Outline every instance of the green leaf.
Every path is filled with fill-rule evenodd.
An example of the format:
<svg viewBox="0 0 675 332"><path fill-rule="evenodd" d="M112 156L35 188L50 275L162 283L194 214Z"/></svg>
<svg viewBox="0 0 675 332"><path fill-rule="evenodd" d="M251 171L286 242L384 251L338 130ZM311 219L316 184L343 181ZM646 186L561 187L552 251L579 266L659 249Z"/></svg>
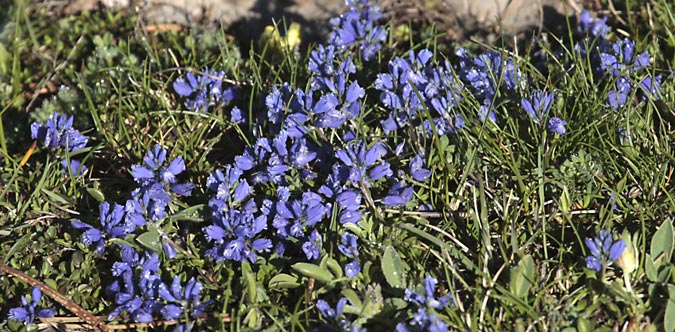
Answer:
<svg viewBox="0 0 675 332"><path fill-rule="evenodd" d="M341 292L341 293L344 297L348 298L352 305L354 307L360 312L362 311L363 307L361 300L356 292L352 289L348 288L344 288Z"/></svg>
<svg viewBox="0 0 675 332"><path fill-rule="evenodd" d="M674 232L672 223L670 219L666 219L655 233L652 239L650 249L650 253L653 259L658 260L660 255L664 254L665 256L659 259L661 263L667 263L671 261L674 243ZM659 264L655 264L658 266Z"/></svg>
<svg viewBox="0 0 675 332"><path fill-rule="evenodd" d="M519 261L517 266L511 270L510 277L510 287L511 293L518 297L522 298L526 297L531 286L534 282L535 273L534 262L531 255L526 255Z"/></svg>
<svg viewBox="0 0 675 332"><path fill-rule="evenodd" d="M343 276L343 272L342 267L339 263L338 261L333 258L326 255L324 258L326 262L327 267L333 275L334 275L338 278L342 278Z"/></svg>
<svg viewBox="0 0 675 332"><path fill-rule="evenodd" d="M383 297L380 284L375 284L375 287L372 284L367 287L363 305L363 311L361 315L362 317L371 318L378 314L382 309L384 305L384 297Z"/></svg>
<svg viewBox="0 0 675 332"><path fill-rule="evenodd" d="M389 245L385 247L384 254L381 263L381 267L384 274L386 280L390 286L398 288L406 288L405 272L404 274L403 264L397 252L394 247Z"/></svg>
<svg viewBox="0 0 675 332"><path fill-rule="evenodd" d="M241 267L243 276L245 280L246 286L247 291L248 289L248 295L249 303L257 303L256 284L256 280L255 275L252 271L251 264L247 261L243 261Z"/></svg>
<svg viewBox="0 0 675 332"><path fill-rule="evenodd" d="M651 255L647 254L646 253L645 264L645 273L647 277L648 280L653 282L657 281L658 276L657 275L657 269L651 257Z"/></svg>
<svg viewBox="0 0 675 332"><path fill-rule="evenodd" d="M334 275L329 271L315 264L299 262L291 266L292 269L304 276L315 279L322 282L327 283L331 282L335 279Z"/></svg>
<svg viewBox="0 0 675 332"><path fill-rule="evenodd" d="M268 285L270 289L288 289L295 288L301 286L301 284L298 279L298 277L283 273L280 273L271 278Z"/></svg>
<svg viewBox="0 0 675 332"><path fill-rule="evenodd" d="M101 202L105 201L105 195L99 189L95 188L87 188L86 190L89 195L96 200L96 201Z"/></svg>
<svg viewBox="0 0 675 332"><path fill-rule="evenodd" d="M593 325L589 320L582 317L579 317L577 321L577 331L580 332L590 332L594 330Z"/></svg>
<svg viewBox="0 0 675 332"><path fill-rule="evenodd" d="M161 246L161 242L160 235L157 230L152 229L136 237L137 242L147 249L160 254L162 250Z"/></svg>
<svg viewBox="0 0 675 332"><path fill-rule="evenodd" d="M198 204L182 210L176 213L169 217L170 220L175 221L179 221L184 220L188 221L199 222L204 221L204 217L205 205L203 204Z"/></svg>
<svg viewBox="0 0 675 332"><path fill-rule="evenodd" d="M664 320L664 332L671 332L675 331L675 285L669 284L667 286L669 296L665 311Z"/></svg>

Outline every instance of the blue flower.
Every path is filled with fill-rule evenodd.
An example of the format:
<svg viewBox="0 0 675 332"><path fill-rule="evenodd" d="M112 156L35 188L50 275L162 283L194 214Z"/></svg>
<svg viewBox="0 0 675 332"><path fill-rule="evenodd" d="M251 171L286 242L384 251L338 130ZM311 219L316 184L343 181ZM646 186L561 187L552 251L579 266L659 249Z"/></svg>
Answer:
<svg viewBox="0 0 675 332"><path fill-rule="evenodd" d="M308 239L302 246L302 249L306 256L308 260L316 259L320 258L321 254L322 240L321 236L317 230L313 230Z"/></svg>
<svg viewBox="0 0 675 332"><path fill-rule="evenodd" d="M82 242L87 245L95 244L96 252L102 255L105 251L106 246L105 241L105 237L116 238L123 238L132 233L139 224L134 224L132 220L125 218L125 207L114 202L112 208L109 202L102 202L99 206L99 221L102 228L98 229L77 219L72 220L71 225L78 230L85 230L82 236Z"/></svg>
<svg viewBox="0 0 675 332"><path fill-rule="evenodd" d="M416 291L409 289L405 290L404 300L416 306L417 310L410 321L406 324L402 323L397 324L396 331L400 332L421 331L448 331L447 324L442 321L433 311L443 309L449 306L454 306L454 302L450 294L437 298L435 294L435 287L438 281L434 278L430 276L425 278L424 287L424 294L417 293Z"/></svg>
<svg viewBox="0 0 675 332"><path fill-rule="evenodd" d="M613 242L611 233L604 229L599 231L596 237L592 238L585 238L584 242L592 255L586 257L586 266L590 269L600 272L605 265L614 261L620 257L626 247L626 243L621 239Z"/></svg>
<svg viewBox="0 0 675 332"><path fill-rule="evenodd" d="M413 195L413 187L405 187L400 181L392 186L390 190L388 195L383 199L383 204L388 207L393 207L402 206L408 203L412 199Z"/></svg>
<svg viewBox="0 0 675 332"><path fill-rule="evenodd" d="M629 80L625 77L621 76L617 80L615 84L617 90L610 90L608 94L608 103L614 110L618 109L625 105L628 99L628 96L631 92L631 85Z"/></svg>
<svg viewBox="0 0 675 332"><path fill-rule="evenodd" d="M132 165L131 170L133 177L140 187L132 192L132 196L137 199L141 205L146 208L151 219L156 220L162 219L166 214L166 207L172 200L169 191L182 196L189 196L196 185L188 183L182 184L177 182L177 176L185 170L185 164L181 156L177 157L166 166L166 160L167 152L161 145L157 144L150 150L147 153L143 158L145 165Z"/></svg>
<svg viewBox="0 0 675 332"><path fill-rule="evenodd" d="M341 48L345 48L354 45L359 45L362 56L366 60L372 59L381 48L381 43L385 41L387 37L387 29L374 23L382 17L379 6L366 0L350 0L346 2L350 10L340 16L330 20L333 30L329 37L329 43Z"/></svg>
<svg viewBox="0 0 675 332"><path fill-rule="evenodd" d="M643 94L643 101L649 98L658 99L661 92L661 84L662 76L658 75L653 78L650 76L645 77L640 83L640 87L642 88Z"/></svg>
<svg viewBox="0 0 675 332"><path fill-rule="evenodd" d="M179 96L186 97L185 106L189 109L195 111L201 111L208 112L211 106L225 105L237 97L237 92L236 87L232 86L224 88L223 83L225 76L224 72L211 71L206 67L203 75L196 76L192 73L186 73L185 78L181 77L176 80L173 85L174 89Z"/></svg>
<svg viewBox="0 0 675 332"><path fill-rule="evenodd" d="M593 37L604 37L607 32L610 31L610 27L606 25L607 18L605 17L597 20L591 17L590 12L584 9L580 16L579 23L582 30L585 31L590 32Z"/></svg>
<svg viewBox="0 0 675 332"><path fill-rule="evenodd" d="M65 159L61 161L61 164L65 171L69 172L72 176L77 176L82 175L87 168L78 161L73 159Z"/></svg>
<svg viewBox="0 0 675 332"><path fill-rule="evenodd" d="M162 303L158 299L158 288L161 283L161 279L158 272L160 265L158 256L154 253L150 254L146 252L142 257L131 247L126 245L121 245L122 261L113 263L112 273L117 279L106 288L106 293L110 296L114 297L115 307L108 316L108 320L112 320L123 312L127 312L132 319L137 322L146 323L152 322L157 314L158 315L163 307Z"/></svg>
<svg viewBox="0 0 675 332"><path fill-rule="evenodd" d="M67 149L71 152L77 151L83 149L86 145L88 141L88 138L72 127L73 121L73 116L64 115L54 112L52 116L48 119L44 125L34 122L31 126L31 134L32 138L41 142L46 146L44 147L55 148L62 147Z"/></svg>
<svg viewBox="0 0 675 332"><path fill-rule="evenodd" d="M42 296L42 292L38 286L34 286L32 290L31 298L30 302L26 299L25 294L21 296L22 307L17 307L9 309L7 319L9 320L22 322L25 324L33 324L35 317L44 318L50 318L56 315L57 312L53 309L49 308L38 309L37 306Z"/></svg>
<svg viewBox="0 0 675 332"><path fill-rule="evenodd" d="M554 117L550 118L547 125L549 130L554 133L561 135L565 134L566 133L566 129L565 127L567 123L568 122L564 120L557 117Z"/></svg>
<svg viewBox="0 0 675 332"><path fill-rule="evenodd" d="M431 175L431 171L427 169L423 168L424 164L424 161L420 155L416 155L416 156L412 158L409 165L411 174L413 178L417 181L422 182L426 181Z"/></svg>
<svg viewBox="0 0 675 332"><path fill-rule="evenodd" d="M349 232L344 232L341 237L341 242L338 246L339 251L347 257L352 258L358 257L359 253L357 245L357 237Z"/></svg>
<svg viewBox="0 0 675 332"><path fill-rule="evenodd" d="M357 276L361 269L361 267L358 261L355 260L345 265L345 274L348 278L353 279Z"/></svg>
<svg viewBox="0 0 675 332"><path fill-rule="evenodd" d="M384 142L378 142L367 149L365 141L360 140L358 141L352 141L348 144L347 148L338 150L335 155L342 164L342 168L341 173L347 175L341 177L340 181L350 181L358 185L362 180L367 184L372 181L380 179L384 177L389 177L393 175L389 163L380 159L388 153Z"/></svg>
<svg viewBox="0 0 675 332"><path fill-rule="evenodd" d="M349 332L365 332L365 329L356 326L350 321L345 318L344 310L350 301L344 297L339 300L334 309L325 300L321 299L317 300L316 307L325 323L313 331L326 331Z"/></svg>
<svg viewBox="0 0 675 332"><path fill-rule="evenodd" d="M201 302L201 292L203 288L202 284L198 282L192 277L183 288L180 283L180 277L174 276L172 283L170 287L163 283L159 284L158 289L158 295L168 303L160 311L165 320L177 320L183 315L184 311L188 310L191 318L196 319L202 314L211 301L205 302Z"/></svg>
<svg viewBox="0 0 675 332"><path fill-rule="evenodd" d="M523 108L532 119L536 123L540 123L544 119L552 104L554 99L554 94L545 92L540 90L536 90L532 95L530 99L526 98L521 98L521 105Z"/></svg>

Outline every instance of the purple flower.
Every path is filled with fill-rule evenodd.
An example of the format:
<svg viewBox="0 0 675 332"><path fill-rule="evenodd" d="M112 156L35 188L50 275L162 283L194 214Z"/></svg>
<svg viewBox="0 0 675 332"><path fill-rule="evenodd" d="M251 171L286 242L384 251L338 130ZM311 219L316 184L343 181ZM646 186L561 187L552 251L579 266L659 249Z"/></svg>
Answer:
<svg viewBox="0 0 675 332"><path fill-rule="evenodd" d="M159 300L158 288L161 283L161 279L158 272L160 265L158 256L154 253L150 254L146 252L142 257L130 246L121 245L121 255L122 261L113 263L112 275L119 278L106 288L106 292L109 296L114 297L115 307L109 315L107 319L112 320L116 317L120 316L122 312L127 312L132 319L137 322L147 323L153 321L155 316L159 314L163 306Z"/></svg>
<svg viewBox="0 0 675 332"><path fill-rule="evenodd" d="M38 309L36 308L42 296L41 290L38 286L34 286L32 290L31 298L30 302L26 299L25 294L21 296L22 307L17 307L9 309L7 319L9 320L22 322L25 324L32 324L35 318L35 317L44 318L50 318L56 315L56 310L50 308Z"/></svg>
<svg viewBox="0 0 675 332"><path fill-rule="evenodd" d="M184 311L188 310L191 318L196 319L203 313L205 309L212 301L204 302L201 301L201 293L203 286L192 277L183 288L181 285L179 276L174 276L172 283L170 287L163 283L159 284L158 289L158 295L168 303L160 311L165 320L175 320L180 319L183 315Z"/></svg>
<svg viewBox="0 0 675 332"><path fill-rule="evenodd" d="M344 310L349 301L345 296L339 300L334 310L325 300L321 299L317 300L316 307L322 317L321 317L324 322L324 325L319 327L319 331L338 331L361 332L365 332L365 329L353 325L353 323L345 318Z"/></svg>
<svg viewBox="0 0 675 332"><path fill-rule="evenodd" d="M147 153L143 158L145 165L132 165L131 170L133 177L140 187L132 192L132 196L146 209L151 219L156 220L162 219L166 214L166 207L172 200L169 191L182 196L189 196L195 185L189 183L181 184L177 182L177 176L185 170L185 163L180 156L176 158L166 165L167 152L161 145L157 144L150 150Z"/></svg>
<svg viewBox="0 0 675 332"><path fill-rule="evenodd" d="M52 148L57 148L62 147L71 152L77 151L83 149L86 145L88 141L88 138L72 127L73 121L73 116L61 115L55 111L44 125L34 122L31 126L31 137L36 140L43 143L45 147Z"/></svg>
<svg viewBox="0 0 675 332"><path fill-rule="evenodd" d="M383 204L388 207L402 206L408 203L412 199L413 193L413 187L405 187L402 183L398 182L399 183L394 184L390 190L388 195L383 199Z"/></svg>
<svg viewBox="0 0 675 332"><path fill-rule="evenodd" d="M540 90L537 90L532 94L531 99L521 98L521 105L528 115L532 118L535 123L540 123L544 119L552 104L554 99L554 94L545 92Z"/></svg>
<svg viewBox="0 0 675 332"><path fill-rule="evenodd" d="M658 99L661 92L661 84L662 76L658 75L653 78L650 76L645 77L640 83L640 87L642 88L643 94L643 100L646 100L648 98Z"/></svg>
<svg viewBox="0 0 675 332"><path fill-rule="evenodd" d="M77 176L82 175L87 168L78 161L73 159L65 159L61 161L61 165L63 166L64 170L73 176Z"/></svg>
<svg viewBox="0 0 675 332"><path fill-rule="evenodd" d="M440 310L449 306L454 306L454 302L450 294L437 298L435 294L435 287L438 281L431 276L425 277L424 288L424 295L410 289L405 290L404 300L414 305L417 309L411 320L407 324L403 323L399 323L395 330L401 332L408 331L448 331L447 325L434 314L434 310Z"/></svg>
<svg viewBox="0 0 675 332"><path fill-rule="evenodd" d="M340 181L350 181L357 184L364 180L365 183L393 175L391 170L389 164L381 159L387 152L386 147L383 142L377 142L367 150L365 141L350 141L346 149L338 150L335 155L342 164L339 171L347 176L340 176Z"/></svg>
<svg viewBox="0 0 675 332"><path fill-rule="evenodd" d="M616 90L610 90L608 94L608 103L614 110L618 109L625 105L628 99L628 96L631 92L631 87L629 79L622 76L617 79L615 86L616 86Z"/></svg>
<svg viewBox="0 0 675 332"><path fill-rule="evenodd" d="M382 17L379 6L368 1L350 1L346 1L350 10L340 16L330 20L333 30L329 37L329 42L337 47L344 48L354 45L359 45L362 56L366 60L372 59L381 48L381 43L385 41L387 37L387 31L385 27L375 24L375 22Z"/></svg>
<svg viewBox="0 0 675 332"><path fill-rule="evenodd" d="M203 74L196 76L192 73L186 73L185 78L181 77L176 80L173 85L174 89L179 96L186 97L185 106L192 111L201 111L208 112L210 106L225 105L236 98L237 92L236 87L232 86L223 88L223 83L225 76L224 72L211 71L206 67Z"/></svg>
<svg viewBox="0 0 675 332"><path fill-rule="evenodd" d="M355 260L345 265L345 274L348 278L353 279L357 276L361 269L361 267L358 261Z"/></svg>
<svg viewBox="0 0 675 332"><path fill-rule="evenodd" d="M235 106L235 107L232 108L230 114L230 120L236 123L243 123L246 121L245 120L242 115L241 109L240 108Z"/></svg>
<svg viewBox="0 0 675 332"><path fill-rule="evenodd" d="M549 130L550 131L557 134L562 135L566 133L566 129L565 127L567 123L568 122L564 120L557 117L553 117L549 119L547 126Z"/></svg>
<svg viewBox="0 0 675 332"><path fill-rule="evenodd" d="M413 178L417 181L422 182L426 181L431 175L431 171L427 169L423 168L424 164L424 161L420 155L416 155L416 156L412 158L409 165L411 174Z"/></svg>
<svg viewBox="0 0 675 332"><path fill-rule="evenodd" d="M604 229L599 231L596 237L592 238L585 238L584 242L592 255L586 257L586 264L587 268L597 271L601 271L604 265L614 261L620 257L626 247L626 243L621 239L613 242L611 233Z"/></svg>
<svg viewBox="0 0 675 332"><path fill-rule="evenodd" d="M338 243L338 248L341 253L350 258L358 257L359 253L357 245L357 237L350 233L346 232L342 234L340 245Z"/></svg>
<svg viewBox="0 0 675 332"><path fill-rule="evenodd" d="M114 238L123 238L133 232L138 225L125 218L125 208L114 202L112 208L108 202L102 202L99 206L99 221L102 228L98 229L77 219L72 220L71 225L78 230L84 230L82 237L82 242L87 245L95 244L96 248L96 252L102 255L106 249L105 237Z"/></svg>
<svg viewBox="0 0 675 332"><path fill-rule="evenodd" d="M582 30L590 32L593 37L604 37L606 33L611 30L606 24L607 18L605 17L596 20L592 18L589 11L585 10L580 15L579 23Z"/></svg>
<svg viewBox="0 0 675 332"><path fill-rule="evenodd" d="M302 246L302 249L306 256L308 260L318 259L321 255L322 239L320 235L317 230L313 230L308 239Z"/></svg>

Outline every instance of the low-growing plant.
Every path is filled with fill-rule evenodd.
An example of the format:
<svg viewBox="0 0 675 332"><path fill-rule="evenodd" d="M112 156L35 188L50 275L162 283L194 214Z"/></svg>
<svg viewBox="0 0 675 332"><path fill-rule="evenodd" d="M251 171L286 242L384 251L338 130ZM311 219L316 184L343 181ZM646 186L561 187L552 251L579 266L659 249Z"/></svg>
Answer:
<svg viewBox="0 0 675 332"><path fill-rule="evenodd" d="M197 331L205 330L428 331L471 330L675 330L675 285L673 275L672 122L666 115L673 103L672 74L653 63L654 56L638 42L617 36L605 19L583 12L564 38L538 39L523 55L501 48L489 48L476 55L458 46L448 55L424 47L435 40L421 41L404 50L392 40L377 3L349 0L347 12L331 20L328 40L301 54L296 35L283 37L278 23L246 59L224 32L198 31L146 35L112 15L106 20L131 36L89 30L92 24L73 25L87 41L32 36L52 52L70 49L73 57L83 61L77 70L70 59L49 75L64 84L56 95L24 103L31 113L23 128L0 131L4 163L0 172L0 258L0 290L9 296L0 298L0 327L12 330L41 328L40 322L72 328L63 316L78 316L77 328ZM6 77L0 47L0 89L27 78L19 68ZM5 110L16 112L16 90L4 89ZM33 58L13 58L15 69ZM34 25L18 12L15 23Z"/></svg>

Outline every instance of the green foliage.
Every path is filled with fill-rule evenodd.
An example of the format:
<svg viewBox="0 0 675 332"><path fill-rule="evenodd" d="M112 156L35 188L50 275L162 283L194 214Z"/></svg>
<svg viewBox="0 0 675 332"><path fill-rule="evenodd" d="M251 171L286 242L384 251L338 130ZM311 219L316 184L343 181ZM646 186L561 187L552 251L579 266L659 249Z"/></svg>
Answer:
<svg viewBox="0 0 675 332"><path fill-rule="evenodd" d="M606 104L609 87L600 87L590 68L566 39L551 36L539 46L552 59L544 69L531 65L538 55L523 49L516 61L533 80L532 85L557 94L551 113L570 122L566 135L552 135L531 121L518 103L504 99L495 104L499 125L470 116L482 105L466 90L457 110L468 122L456 135L434 135L418 141L413 129L404 134L383 133L379 123L388 113L378 101L379 91L368 85L355 136L370 141L413 142L432 174L424 184L405 175L415 186L414 198L406 207L378 210L372 201L386 180L364 189L364 217L356 224L339 225L337 213L328 217L322 258L302 263L283 256L259 256L255 262L214 262L206 258L202 231L210 217L206 178L249 147L261 127L230 121L229 108L218 104L207 113L187 111L171 85L179 77L208 68L226 71L228 83L240 87L242 97L233 102L250 121L264 111L265 95L285 82L302 89L308 80L307 57L300 49L262 42L253 50L241 49L225 31L196 28L189 31L146 33L134 18L117 13L85 13L67 18L45 19L26 2L18 1L0 16L0 256L2 262L46 283L96 315L108 315L113 301L105 296L105 288L114 279L107 266L119 257L103 257L81 242L81 233L69 224L74 217L94 225L100 201L123 202L136 185L129 172L156 143L167 147L169 157L182 156L188 169L184 179L199 184L192 194L169 205L170 216L128 237L107 242L111 246L122 243L159 253L167 274L179 276L183 282L194 276L204 284L205 300L215 300L198 328L214 330L305 330L319 319L315 303L322 298L334 306L341 297L349 299L343 314L370 330L394 330L396 322L408 320L405 288L424 294L423 279L432 275L440 281L434 295L451 294L455 305L436 312L452 330L535 330L558 329L566 331L620 330L628 324L638 330L675 331L674 199L673 110L675 89L666 83L660 100L644 100L633 90L623 112L612 112ZM91 143L76 155L89 168L82 177L66 176L56 155L39 145L25 166L19 163L30 146L30 123L45 121L54 111L75 115L75 126L91 137ZM649 9L634 10L627 28L637 37L639 50L651 50L657 74L675 65L674 10L667 0L649 2ZM435 49L434 61L452 60L450 45L436 45L439 36L431 26L416 32L401 24L377 63L356 60L358 82L366 84L367 75L387 71L387 61L396 56L407 56L407 47ZM587 269L583 257L590 254L583 241L600 228L623 230L623 238L634 257L624 257L597 274ZM2 274L0 288L0 329L21 330L21 324L3 322L9 308L20 305L20 299L31 287ZM340 235L348 231L358 237L361 272L354 280L347 277L343 267L352 260L339 253ZM311 139L338 147L344 143L340 132L327 130ZM410 152L384 157L397 169L405 169L414 155ZM163 257L163 243L179 251L174 261ZM299 175L289 175L291 190L304 187ZM66 309L55 305L61 316L73 316ZM425 204L433 205L437 210L412 209ZM636 8L635 2L625 1L623 9ZM646 15L654 15L654 27L647 24ZM273 193L278 189L271 185L261 190Z"/></svg>

